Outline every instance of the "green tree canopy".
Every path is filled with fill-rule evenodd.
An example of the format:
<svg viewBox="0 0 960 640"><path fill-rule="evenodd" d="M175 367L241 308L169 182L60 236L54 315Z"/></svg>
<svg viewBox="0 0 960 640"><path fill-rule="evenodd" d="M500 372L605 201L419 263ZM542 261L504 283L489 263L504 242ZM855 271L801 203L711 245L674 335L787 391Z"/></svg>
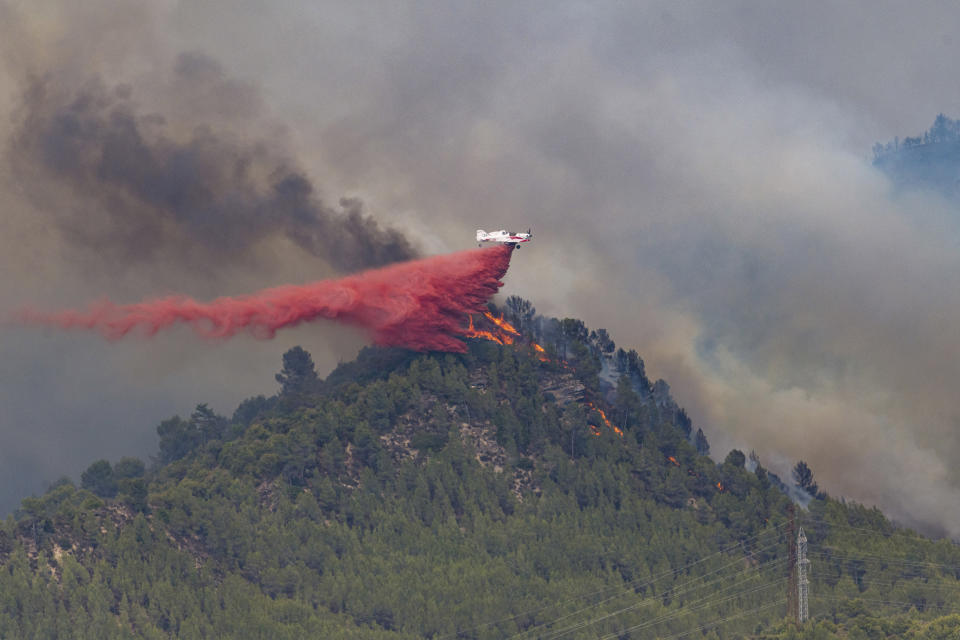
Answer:
<svg viewBox="0 0 960 640"><path fill-rule="evenodd" d="M318 378L311 355L300 346L295 346L283 354L283 367L280 373L276 374L276 380L281 384L281 393L286 396L311 392L317 387Z"/></svg>
<svg viewBox="0 0 960 640"><path fill-rule="evenodd" d="M799 461L792 470L792 475L796 485L814 496L818 496L818 485L814 480L812 471L804 461Z"/></svg>
<svg viewBox="0 0 960 640"><path fill-rule="evenodd" d="M117 493L117 481L111 464L106 459L101 459L91 464L81 475L81 486L100 497L109 498L115 497Z"/></svg>

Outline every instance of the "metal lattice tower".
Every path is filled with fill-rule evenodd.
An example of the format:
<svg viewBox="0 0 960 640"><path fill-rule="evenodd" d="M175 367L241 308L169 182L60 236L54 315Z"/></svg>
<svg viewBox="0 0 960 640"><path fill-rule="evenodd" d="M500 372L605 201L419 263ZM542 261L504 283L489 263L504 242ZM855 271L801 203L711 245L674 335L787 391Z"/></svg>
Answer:
<svg viewBox="0 0 960 640"><path fill-rule="evenodd" d="M788 619L796 620L798 617L797 594L798 596L796 564L796 538L795 511L794 505L791 501L787 508L787 514L788 518L787 523L786 539L788 548L788 552L787 556L789 560L787 565L788 569L787 596L787 608L786 615Z"/></svg>
<svg viewBox="0 0 960 640"><path fill-rule="evenodd" d="M796 552L797 572L797 600L798 604L797 617L798 623L802 624L807 621L809 616L808 605L808 598L809 582L808 577L810 561L806 558L807 552L807 539L801 526L797 538Z"/></svg>

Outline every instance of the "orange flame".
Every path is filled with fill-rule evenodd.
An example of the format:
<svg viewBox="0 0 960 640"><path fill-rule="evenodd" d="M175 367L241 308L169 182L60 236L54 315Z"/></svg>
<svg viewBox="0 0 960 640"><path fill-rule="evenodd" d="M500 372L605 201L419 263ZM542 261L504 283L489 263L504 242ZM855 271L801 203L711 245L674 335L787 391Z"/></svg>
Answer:
<svg viewBox="0 0 960 640"><path fill-rule="evenodd" d="M624 435L622 430L616 426L612 424L608 418L603 410L597 407L591 402L587 402L587 405L593 410L599 413L605 425L616 433L621 437Z"/></svg>
<svg viewBox="0 0 960 640"><path fill-rule="evenodd" d="M521 334L509 323L503 319L503 314L498 318L487 312L483 312L482 315L495 324L499 328L508 333L518 336Z"/></svg>
<svg viewBox="0 0 960 640"><path fill-rule="evenodd" d="M544 362L548 362L549 358L545 355L546 353L545 349L540 345L531 341L531 346L537 353L537 357L539 361Z"/></svg>
<svg viewBox="0 0 960 640"><path fill-rule="evenodd" d="M469 318L469 325L464 334L466 337L475 338L480 338L492 341L502 345L506 345L513 344L514 338L510 335L506 333L495 334L490 331L475 329L472 314ZM488 313L484 311L484 315L495 321L495 319ZM508 323L503 323L505 324L512 329Z"/></svg>
<svg viewBox="0 0 960 640"><path fill-rule="evenodd" d="M474 320L472 314L469 318L469 325L463 334L467 337L472 338L480 338L492 341L502 345L511 345L520 334L511 324L504 320L502 314L499 318L486 311L481 314L494 324L497 330L496 332L478 329L474 325Z"/></svg>
<svg viewBox="0 0 960 640"><path fill-rule="evenodd" d="M669 455L667 459L675 465L679 467L681 465L680 464L675 457Z"/></svg>
<svg viewBox="0 0 960 640"><path fill-rule="evenodd" d="M463 334L469 338L479 338L489 340L501 345L513 345L521 335L514 326L504 319L503 314L498 317L486 311L480 314L489 321L497 328L493 332L475 328L473 315L469 316L469 325ZM549 362L549 358L545 355L546 351L541 345L531 342L531 346L537 353L538 360L542 362Z"/></svg>
<svg viewBox="0 0 960 640"><path fill-rule="evenodd" d="M723 482L718 481L716 484L717 487L719 491L723 492L724 491L724 487L722 483Z"/></svg>
<svg viewBox="0 0 960 640"><path fill-rule="evenodd" d="M479 329L475 328L473 315L469 315L469 324L464 333L465 337L486 339L501 345L512 345L521 334L515 327L505 320L502 314L498 317L486 311L480 314L496 326L496 332ZM603 410L597 407L592 402L587 402L588 406L599 414L604 424L622 438L625 434L620 428L612 424ZM531 341L530 345L537 354L538 359L542 362L548 362L545 347ZM601 435L600 429L594 425L589 426L594 437ZM569 364L565 361L561 361L565 368L569 368Z"/></svg>

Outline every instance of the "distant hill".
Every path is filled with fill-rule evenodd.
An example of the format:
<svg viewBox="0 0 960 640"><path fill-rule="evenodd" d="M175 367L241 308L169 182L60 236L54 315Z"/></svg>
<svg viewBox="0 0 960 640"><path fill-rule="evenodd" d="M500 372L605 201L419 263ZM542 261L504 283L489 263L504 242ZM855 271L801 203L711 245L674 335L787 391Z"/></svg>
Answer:
<svg viewBox="0 0 960 640"><path fill-rule="evenodd" d="M897 138L884 144L878 143L874 145L874 165L884 171L899 188L908 189L915 188L932 189L951 199L960 198L960 121L954 120L942 114L938 114L929 130L916 137Z"/></svg>
<svg viewBox="0 0 960 640"><path fill-rule="evenodd" d="M5 638L712 638L957 638L960 630L960 547L895 528L878 510L834 500L819 490L805 464L794 483L767 472L756 457L734 450L720 463L710 458L708 441L673 398L665 381L650 382L639 353L617 348L605 330L592 331L579 320L539 317L529 302L513 298L474 321L466 355L370 348L320 381L308 353L296 347L283 356L279 394L246 399L229 419L201 404L189 418L173 417L158 426L159 454L149 467L135 458L91 463L78 486L66 479L27 501L0 527L0 637ZM795 540L803 527L811 566L809 622L796 628Z"/></svg>

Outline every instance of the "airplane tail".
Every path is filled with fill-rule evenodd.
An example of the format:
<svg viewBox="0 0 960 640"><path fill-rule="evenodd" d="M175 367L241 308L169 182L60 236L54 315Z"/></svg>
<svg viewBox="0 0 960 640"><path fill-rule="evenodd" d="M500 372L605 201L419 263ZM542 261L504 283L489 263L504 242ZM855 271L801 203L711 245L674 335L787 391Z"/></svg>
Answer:
<svg viewBox="0 0 960 640"><path fill-rule="evenodd" d="M487 234L488 233L481 229L476 230L476 240L479 242L485 238Z"/></svg>

